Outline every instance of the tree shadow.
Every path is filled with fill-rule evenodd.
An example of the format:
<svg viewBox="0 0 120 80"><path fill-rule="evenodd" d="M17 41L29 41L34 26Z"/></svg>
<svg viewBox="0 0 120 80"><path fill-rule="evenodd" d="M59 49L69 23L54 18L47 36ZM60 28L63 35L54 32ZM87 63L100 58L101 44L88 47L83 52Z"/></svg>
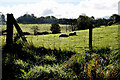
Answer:
<svg viewBox="0 0 120 80"><path fill-rule="evenodd" d="M2 70L3 75L3 79L7 80L8 79L12 80L15 79L16 75L20 77L21 76L20 73L21 73L20 69L24 68L19 65L17 65L16 66L15 61L20 59L21 60L27 63L29 63L29 65L23 69L26 71L29 71L30 68L35 65L44 65L49 64L47 65L60 64L64 62L64 61L69 59L74 53L75 55L75 52L67 51L62 51L60 48L59 50L55 49L51 50L53 49L47 49L43 47L34 47L34 45L32 45L28 47L24 47L23 44L19 43L20 44L14 43L13 44L8 46L8 45L3 46L2 51L2 62L3 60L2 66L3 70L2 68L3 72ZM46 57L46 54L48 58L44 58ZM52 58L54 59L49 59Z"/></svg>

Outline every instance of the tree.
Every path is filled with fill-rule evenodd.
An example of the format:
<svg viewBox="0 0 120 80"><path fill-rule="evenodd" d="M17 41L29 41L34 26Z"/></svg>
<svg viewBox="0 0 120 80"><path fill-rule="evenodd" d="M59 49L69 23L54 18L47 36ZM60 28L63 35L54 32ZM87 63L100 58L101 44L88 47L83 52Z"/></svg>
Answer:
<svg viewBox="0 0 120 80"><path fill-rule="evenodd" d="M114 23L111 21L110 21L108 22L108 26L110 26Z"/></svg>
<svg viewBox="0 0 120 80"><path fill-rule="evenodd" d="M33 24L37 23L36 16L35 18L34 14L29 15L31 14L24 14L24 15L19 17L18 19L17 17L17 21L18 23L29 24Z"/></svg>
<svg viewBox="0 0 120 80"><path fill-rule="evenodd" d="M89 27L90 27L92 23L91 24L92 19L85 15L80 15L77 20L78 26L78 28L79 30L84 29L89 29Z"/></svg>
<svg viewBox="0 0 120 80"><path fill-rule="evenodd" d="M108 19L102 18L98 18L94 20L94 26L97 27L103 26L101 25L107 26L108 22Z"/></svg>
<svg viewBox="0 0 120 80"><path fill-rule="evenodd" d="M114 22L112 23L114 24L119 22L120 20L120 16L116 14L114 14L110 17L110 21Z"/></svg>
<svg viewBox="0 0 120 80"><path fill-rule="evenodd" d="M5 22L5 17L3 13L1 16L1 21L4 22Z"/></svg>
<svg viewBox="0 0 120 80"><path fill-rule="evenodd" d="M2 25L6 24L5 17L5 15L4 14L0 14L0 24L4 24ZM1 12L0 11L0 13L1 13Z"/></svg>
<svg viewBox="0 0 120 80"><path fill-rule="evenodd" d="M34 33L34 35L38 35L37 34L38 29L39 31L38 26L34 26L30 29L32 29Z"/></svg>
<svg viewBox="0 0 120 80"><path fill-rule="evenodd" d="M51 29L49 30L51 30L53 34L60 33L60 27L58 23L54 23L52 24L51 25Z"/></svg>

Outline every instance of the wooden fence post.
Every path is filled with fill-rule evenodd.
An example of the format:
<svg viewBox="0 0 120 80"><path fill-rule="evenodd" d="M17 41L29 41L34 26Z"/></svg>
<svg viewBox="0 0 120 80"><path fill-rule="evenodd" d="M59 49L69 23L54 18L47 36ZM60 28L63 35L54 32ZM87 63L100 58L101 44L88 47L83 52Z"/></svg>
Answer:
<svg viewBox="0 0 120 80"><path fill-rule="evenodd" d="M17 31L20 36L24 42L28 42L27 41L21 29L14 18L13 16L13 24L14 24Z"/></svg>
<svg viewBox="0 0 120 80"><path fill-rule="evenodd" d="M13 26L14 24L16 28L18 33L22 39L23 41L27 42L27 41L21 29L17 23L14 17L13 18L13 14L7 14L7 33L6 44L8 45L13 44Z"/></svg>
<svg viewBox="0 0 120 80"><path fill-rule="evenodd" d="M92 50L92 24L89 29L89 49Z"/></svg>
<svg viewBox="0 0 120 80"><path fill-rule="evenodd" d="M6 44L9 45L13 43L13 19L12 21L13 14L7 14L7 33L6 40Z"/></svg>

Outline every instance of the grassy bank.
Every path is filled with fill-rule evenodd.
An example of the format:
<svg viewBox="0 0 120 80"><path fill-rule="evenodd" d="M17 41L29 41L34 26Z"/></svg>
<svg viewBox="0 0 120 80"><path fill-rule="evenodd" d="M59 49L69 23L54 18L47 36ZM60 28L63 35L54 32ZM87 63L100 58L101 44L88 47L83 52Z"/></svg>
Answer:
<svg viewBox="0 0 120 80"><path fill-rule="evenodd" d="M64 80L70 80L91 79L98 80L104 79L108 80L115 79L119 80L120 72L120 55L118 45L119 45L118 40L118 25L114 25L110 26L102 26L98 28L94 28L93 31L93 49L91 52L88 47L89 39L88 35L89 37L88 31L90 30L84 30L76 31L77 35L75 36L63 37L59 37L60 34L37 35L25 35L26 38L27 36L28 44L21 41L21 39L20 39L13 44L9 46L5 46L5 35L0 36L2 39L2 50L3 54L2 57L3 61L2 66L3 64L3 79L6 80L35 80L39 79L44 80L59 80L57 79ZM29 28L29 25L22 25L21 23L23 32L24 30L28 31L32 33L31 28ZM71 31L67 32L62 32L62 33L69 34ZM24 27L22 26L26 26L27 27ZM36 24L33 25L36 26ZM15 39L15 34L14 37Z"/></svg>
<svg viewBox="0 0 120 80"><path fill-rule="evenodd" d="M112 50L108 48L102 48L95 50L90 51L88 50L82 51L81 53L77 53L65 50L66 51L59 49L60 50L54 49L47 49L43 47L36 47L32 44L27 45L29 44L21 43L21 42L17 44L15 43L12 45L8 47L9 46L4 46L3 49L3 79L6 80L6 79L13 80L28 80L30 79L35 80L39 79L44 80L59 80L57 79L64 80L62 79L66 80L70 79L74 80L87 79L107 79L105 80L117 79L119 80L120 76L120 62L119 58L120 56L119 49L116 49Z"/></svg>

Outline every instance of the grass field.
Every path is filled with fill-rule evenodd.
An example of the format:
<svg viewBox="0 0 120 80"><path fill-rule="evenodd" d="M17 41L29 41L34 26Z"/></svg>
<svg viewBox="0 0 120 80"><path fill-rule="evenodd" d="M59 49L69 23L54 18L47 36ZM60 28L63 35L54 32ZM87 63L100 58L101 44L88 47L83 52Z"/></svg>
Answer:
<svg viewBox="0 0 120 80"><path fill-rule="evenodd" d="M120 76L120 59L119 61L120 55L118 47L119 43L118 42L118 25L106 26L102 26L98 28L94 28L93 31L93 49L91 52L89 49L89 30L82 30L76 31L77 35L78 36L60 37L58 36L63 33L68 35L71 31L66 32L66 25L62 25L63 27L63 32L59 34L38 35L25 35L25 38L26 36L29 43L29 44L24 43L19 40L10 47L6 46L5 43L5 35L0 36L2 38L2 42L3 48L2 46L3 57L2 55L3 61L3 78L6 80L6 79L23 80L34 80L38 79L45 80L59 80L57 79L64 80L68 80L93 79L97 79L102 80L100 79L108 80L115 79L119 80ZM31 26L19 24L24 32L28 32L32 33ZM48 31L49 28L45 27L43 29L39 27L41 32L44 31ZM41 24L42 26L45 25L49 25L47 24ZM32 24L32 26L36 26L36 24ZM5 26L1 27L4 28ZM50 26L51 25L47 26L50 27Z"/></svg>
<svg viewBox="0 0 120 80"><path fill-rule="evenodd" d="M31 29L32 27L37 26L38 26L38 30L39 28L38 32L45 32L43 31L52 32L50 30L51 24L19 24L19 25L24 32L31 32L29 33L33 34L33 29ZM61 33L66 32L66 26L67 26L67 30L70 31L71 31L71 29L70 25L65 25L60 24L59 26L61 27L61 32L63 32ZM2 28L4 31L6 29L6 25L3 25ZM16 30L15 28L14 31Z"/></svg>
<svg viewBox="0 0 120 80"><path fill-rule="evenodd" d="M70 50L79 52L80 50L84 49L88 49L89 47L89 30L79 30L81 31L76 31L77 35L78 36L72 36L65 38L67 37L59 37L60 34L56 34L42 35L26 35L28 42L32 42L35 46L39 47L40 46L44 46L45 48L49 48L54 49L52 48L60 49L58 48L63 49ZM93 48L109 47L115 49L113 48L118 48L118 25L114 25L112 26L102 26L98 28L94 28L93 31ZM22 28L23 32L28 32L33 33L32 29L30 28L33 26L39 26L39 32L42 31L40 32L46 31L50 32L50 24L43 24L39 25L35 24L26 25L20 24L21 28ZM63 28L61 35L62 33L67 34L68 34L72 31L64 32L66 31L65 28L66 30L66 25L61 25ZM6 39L2 40L4 41ZM4 38L6 37L2 37Z"/></svg>

